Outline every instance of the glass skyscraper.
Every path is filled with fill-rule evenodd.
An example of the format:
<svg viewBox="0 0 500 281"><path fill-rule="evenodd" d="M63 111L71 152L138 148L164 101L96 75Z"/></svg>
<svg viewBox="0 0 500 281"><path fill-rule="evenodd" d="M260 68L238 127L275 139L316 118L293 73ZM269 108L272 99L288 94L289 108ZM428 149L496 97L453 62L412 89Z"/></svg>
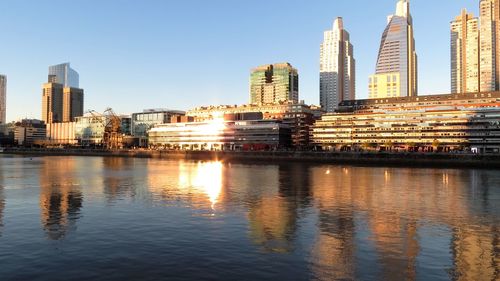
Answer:
<svg viewBox="0 0 500 281"><path fill-rule="evenodd" d="M415 44L413 34L413 25L412 18L410 14L410 5L409 0L399 0L395 14L388 17L388 23L386 28L383 33L379 50L375 74L369 77L369 98L401 97L417 95L417 56L415 50Z"/></svg>
<svg viewBox="0 0 500 281"><path fill-rule="evenodd" d="M277 64L273 64L261 66L254 69L252 71L250 79L250 94L251 104L255 104L260 105L291 101L297 103L298 99L299 89L298 74L297 70L288 63L279 63Z"/></svg>
<svg viewBox="0 0 500 281"><path fill-rule="evenodd" d="M0 124L5 124L6 122L6 91L7 77L4 75L0 75Z"/></svg>
<svg viewBox="0 0 500 281"><path fill-rule="evenodd" d="M355 100L355 60L353 54L353 47L351 43L349 33L343 28L343 20L339 17L334 22L333 29L324 32L324 40L320 47L320 102L322 109L328 112L334 112L338 107L339 103L345 100Z"/></svg>
<svg viewBox="0 0 500 281"><path fill-rule="evenodd" d="M65 87L79 88L79 74L75 70L70 67L70 63L64 63L56 65L53 66L49 66L49 75L48 82L61 84Z"/></svg>

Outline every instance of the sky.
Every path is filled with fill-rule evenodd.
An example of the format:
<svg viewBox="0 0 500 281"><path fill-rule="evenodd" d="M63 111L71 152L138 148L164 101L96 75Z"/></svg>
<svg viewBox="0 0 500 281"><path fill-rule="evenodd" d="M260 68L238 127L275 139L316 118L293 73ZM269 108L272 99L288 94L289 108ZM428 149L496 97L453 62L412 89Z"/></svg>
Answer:
<svg viewBox="0 0 500 281"><path fill-rule="evenodd" d="M101 112L110 106L116 113L133 113L148 108L163 108L187 110L197 106L223 104L243 104L249 102L249 76L251 68L261 65L280 62L290 62L299 72L300 87L299 98L309 104L319 104L319 47L323 39L323 32L331 28L335 17L343 16L345 27L351 35L356 63L356 98L368 98L367 77L374 72L381 35L386 25L386 17L395 12L397 0L132 0L0 0L0 73L8 76L7 101L7 120L12 121L24 118L41 118L41 85L47 81L48 66L68 62L80 75L80 87L85 90L85 109ZM419 95L446 93L450 92L450 22L464 8L478 15L479 0L412 0L411 5L418 58Z"/></svg>

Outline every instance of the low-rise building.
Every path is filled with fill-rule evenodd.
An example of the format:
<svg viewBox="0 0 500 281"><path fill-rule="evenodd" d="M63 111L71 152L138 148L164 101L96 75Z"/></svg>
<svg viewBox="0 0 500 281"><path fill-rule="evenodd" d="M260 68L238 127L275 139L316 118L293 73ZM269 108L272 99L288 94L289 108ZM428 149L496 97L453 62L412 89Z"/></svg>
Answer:
<svg viewBox="0 0 500 281"><path fill-rule="evenodd" d="M336 149L348 149L376 147L387 149L395 147L402 147L430 151L438 149L469 149L487 152L498 152L500 148L500 92L489 92L491 93L458 94L412 97L390 98L366 100L348 101L341 103L340 108L341 112L325 115L313 126L311 134L315 145L327 150Z"/></svg>
<svg viewBox="0 0 500 281"><path fill-rule="evenodd" d="M35 119L24 119L20 122L16 122L14 132L14 139L17 144L21 146L27 146L35 144L38 142L43 142L46 137L46 126L44 121Z"/></svg>
<svg viewBox="0 0 500 281"><path fill-rule="evenodd" d="M290 147L291 143L291 132L289 126L278 121L274 120L257 120L227 121L220 118L209 121L163 124L157 125L149 131L149 145L153 147L161 147L171 149L198 150L261 150L276 149Z"/></svg>
<svg viewBox="0 0 500 281"><path fill-rule="evenodd" d="M152 128L156 125L170 123L171 118L175 116L181 116L186 115L184 111L173 110L163 109L146 109L139 113L133 113L131 119L131 135L138 137L147 137L147 131Z"/></svg>
<svg viewBox="0 0 500 281"><path fill-rule="evenodd" d="M99 114L93 113L95 114L87 114L80 117L76 117L75 126L75 137L80 145L84 146L99 145L103 144L106 124L109 122L106 115Z"/></svg>
<svg viewBox="0 0 500 281"><path fill-rule="evenodd" d="M309 145L309 131L314 121L320 117L323 112L320 107L309 105L302 103L286 102L281 103L262 105L255 105L251 104L243 105L225 105L200 107L187 111L186 115L194 117L196 121L205 121L215 119L228 114L233 114L255 112L259 112L263 114L263 120L279 120L290 127L293 146L297 148L305 147Z"/></svg>
<svg viewBox="0 0 500 281"><path fill-rule="evenodd" d="M75 128L76 122L67 122L63 123L51 123L47 124L46 129L47 127L46 134L47 132L46 139L46 145L74 145L78 143L75 133Z"/></svg>

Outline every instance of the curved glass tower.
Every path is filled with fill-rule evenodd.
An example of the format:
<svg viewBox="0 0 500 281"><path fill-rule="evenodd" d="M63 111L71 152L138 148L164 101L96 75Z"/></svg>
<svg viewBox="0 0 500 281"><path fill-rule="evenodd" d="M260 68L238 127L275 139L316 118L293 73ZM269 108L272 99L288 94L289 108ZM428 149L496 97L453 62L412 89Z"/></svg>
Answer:
<svg viewBox="0 0 500 281"><path fill-rule="evenodd" d="M413 27L412 18L410 14L410 5L409 0L400 0L397 5L396 14L388 16L388 23L382 37L377 62L375 74L369 77L369 98L401 97L417 95L417 56L415 50L415 43L413 35Z"/></svg>

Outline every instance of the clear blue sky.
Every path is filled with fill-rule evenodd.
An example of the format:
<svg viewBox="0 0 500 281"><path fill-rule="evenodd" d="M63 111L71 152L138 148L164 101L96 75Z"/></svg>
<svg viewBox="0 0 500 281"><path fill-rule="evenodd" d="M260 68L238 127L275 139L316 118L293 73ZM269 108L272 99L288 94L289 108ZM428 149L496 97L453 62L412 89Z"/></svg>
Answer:
<svg viewBox="0 0 500 281"><path fill-rule="evenodd" d="M80 73L80 86L85 89L85 109L104 110L108 105L120 113L132 113L147 108L163 107L183 110L202 105L217 104L240 104L248 102L248 76L251 68L263 64L288 61L298 69L300 77L300 98L309 104L319 104L319 48L324 30L329 29L337 16L343 17L355 48L355 57L357 61L357 98L367 98L367 78L374 70L381 34L386 24L386 16L394 13L397 0L186 0L179 1L156 0L2 0L0 12L0 73L8 75L7 120L14 120L25 117L40 118L41 104L41 86L47 79L48 66L68 61ZM411 4L414 21L416 45L419 61L419 94L448 93L450 86L449 22L465 7L477 15L479 0L413 0Z"/></svg>

